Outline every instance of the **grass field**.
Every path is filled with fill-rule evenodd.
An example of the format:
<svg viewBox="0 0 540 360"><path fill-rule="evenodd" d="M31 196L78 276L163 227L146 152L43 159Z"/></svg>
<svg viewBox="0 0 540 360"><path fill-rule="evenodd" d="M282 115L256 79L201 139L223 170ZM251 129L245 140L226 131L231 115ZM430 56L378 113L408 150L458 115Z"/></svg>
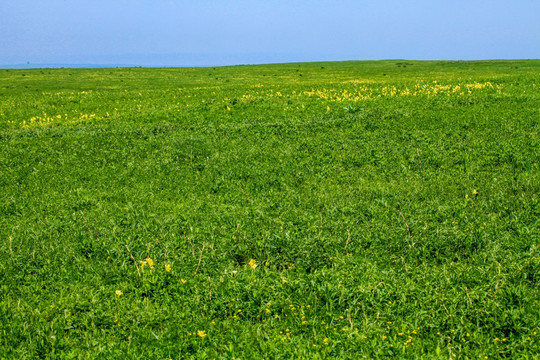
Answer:
<svg viewBox="0 0 540 360"><path fill-rule="evenodd" d="M164 68L0 70L0 358L146 358L150 359L408 358L445 359L539 358L540 350L540 161L540 60L523 61L445 62L387 61L295 64L206 68Z"/></svg>

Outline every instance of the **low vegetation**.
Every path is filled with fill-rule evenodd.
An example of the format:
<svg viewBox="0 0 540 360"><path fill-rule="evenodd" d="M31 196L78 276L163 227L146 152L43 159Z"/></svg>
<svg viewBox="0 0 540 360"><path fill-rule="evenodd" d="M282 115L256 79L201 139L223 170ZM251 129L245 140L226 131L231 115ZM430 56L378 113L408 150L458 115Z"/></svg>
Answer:
<svg viewBox="0 0 540 360"><path fill-rule="evenodd" d="M389 61L293 64L207 68L141 68L0 70L0 358L154 358L158 359L253 358L536 358L540 352L540 264L539 193L540 61L438 62Z"/></svg>

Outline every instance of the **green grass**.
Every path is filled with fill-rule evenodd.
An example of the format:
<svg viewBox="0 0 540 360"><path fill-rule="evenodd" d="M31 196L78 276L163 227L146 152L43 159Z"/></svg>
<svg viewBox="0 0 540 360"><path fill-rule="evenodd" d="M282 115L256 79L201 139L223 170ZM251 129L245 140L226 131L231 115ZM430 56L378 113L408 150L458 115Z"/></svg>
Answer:
<svg viewBox="0 0 540 360"><path fill-rule="evenodd" d="M540 358L540 219L539 194L540 60L524 61L442 62L387 61L295 64L184 69L147 69L143 68L0 70L0 358L147 358L158 359L311 358Z"/></svg>

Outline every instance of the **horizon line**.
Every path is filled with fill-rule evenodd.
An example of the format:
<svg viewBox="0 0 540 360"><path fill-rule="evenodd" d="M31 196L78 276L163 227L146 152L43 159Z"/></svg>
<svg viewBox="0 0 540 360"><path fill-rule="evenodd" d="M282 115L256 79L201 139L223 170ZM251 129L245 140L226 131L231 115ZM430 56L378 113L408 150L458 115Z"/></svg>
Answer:
<svg viewBox="0 0 540 360"><path fill-rule="evenodd" d="M356 60L352 59L344 60L324 60L302 61L269 62L237 63L215 65L209 64L197 65L193 64L191 65L185 64L181 65L167 64L148 64L110 63L28 63L6 64L0 64L0 69L7 70L11 69L15 70L28 69L52 69L63 68L67 69L74 68L78 68L82 69L87 68L204 68L221 67L244 66L275 65L298 64L332 63L349 62L405 61L424 62L475 62L498 61L531 61L540 60L540 58L516 58L462 59L417 59L395 58L390 58L386 59L368 59Z"/></svg>

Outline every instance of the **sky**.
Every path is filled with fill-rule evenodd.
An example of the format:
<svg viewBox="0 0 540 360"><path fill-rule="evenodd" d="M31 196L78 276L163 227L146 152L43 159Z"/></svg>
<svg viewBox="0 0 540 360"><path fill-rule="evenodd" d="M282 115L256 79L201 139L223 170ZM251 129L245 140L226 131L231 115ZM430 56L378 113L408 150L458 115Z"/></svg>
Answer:
<svg viewBox="0 0 540 360"><path fill-rule="evenodd" d="M372 0L368 1L338 0L119 0L0 0L0 65L19 64L125 64L143 66L200 66L311 61L399 59L429 60L520 59L540 58L540 0Z"/></svg>

